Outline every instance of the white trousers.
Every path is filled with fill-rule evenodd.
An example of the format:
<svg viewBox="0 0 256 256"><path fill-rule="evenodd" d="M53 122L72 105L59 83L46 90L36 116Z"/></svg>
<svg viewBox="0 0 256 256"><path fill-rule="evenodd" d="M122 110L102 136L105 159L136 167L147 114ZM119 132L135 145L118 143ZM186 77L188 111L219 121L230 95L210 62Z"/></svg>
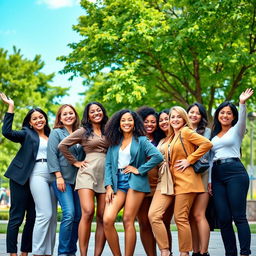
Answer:
<svg viewBox="0 0 256 256"><path fill-rule="evenodd" d="M33 231L32 248L32 253L35 255L52 255L53 253L55 241L57 221L56 216L57 218L57 201L52 188L50 184L51 183L49 174L39 174L33 175L30 178L30 187L33 198L35 203L36 217L35 223Z"/></svg>

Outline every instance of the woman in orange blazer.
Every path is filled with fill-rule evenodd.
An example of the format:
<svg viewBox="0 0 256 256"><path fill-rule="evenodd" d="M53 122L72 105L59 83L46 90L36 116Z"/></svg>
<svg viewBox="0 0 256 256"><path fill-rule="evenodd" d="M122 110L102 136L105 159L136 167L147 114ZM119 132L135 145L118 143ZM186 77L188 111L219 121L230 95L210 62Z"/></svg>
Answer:
<svg viewBox="0 0 256 256"><path fill-rule="evenodd" d="M192 239L189 221L189 216L190 210L197 193L204 192L204 188L200 174L196 174L192 166L191 165L201 158L205 153L211 149L212 145L209 140L195 132L192 128L186 111L180 107L176 106L170 109L170 142L168 146L169 162L170 170L173 178L175 199L174 212L174 216L178 231L178 235L180 256L188 256L190 251L192 250Z"/></svg>

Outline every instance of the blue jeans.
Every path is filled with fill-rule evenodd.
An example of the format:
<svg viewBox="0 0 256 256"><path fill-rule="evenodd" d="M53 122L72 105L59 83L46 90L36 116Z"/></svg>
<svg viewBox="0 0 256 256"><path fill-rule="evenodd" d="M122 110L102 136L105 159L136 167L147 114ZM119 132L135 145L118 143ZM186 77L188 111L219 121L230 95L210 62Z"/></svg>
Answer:
<svg viewBox="0 0 256 256"><path fill-rule="evenodd" d="M117 186L118 190L120 190L126 193L127 193L129 188L130 188L128 180L129 180L130 174L126 174L122 173L122 170L124 169L118 169L118 173L117 174L118 178L118 182Z"/></svg>
<svg viewBox="0 0 256 256"><path fill-rule="evenodd" d="M74 185L66 183L66 191L64 192L59 191L57 187L56 182L53 182L52 185L55 194L59 202L62 209L62 220L60 225L59 238L58 255L65 254L70 254L75 255L77 248L76 244L78 239L78 227L81 216L81 209L80 205L79 198L77 191L74 191Z"/></svg>
<svg viewBox="0 0 256 256"><path fill-rule="evenodd" d="M236 239L232 224L232 221L234 221L238 231L238 237L240 245L240 255L247 255L251 254L250 247L251 237L250 230L246 216L246 199L249 183L249 177L242 163L238 162L226 163L218 165L214 163L212 171L212 177L213 197L220 225L222 238L224 244L226 256L237 256Z"/></svg>

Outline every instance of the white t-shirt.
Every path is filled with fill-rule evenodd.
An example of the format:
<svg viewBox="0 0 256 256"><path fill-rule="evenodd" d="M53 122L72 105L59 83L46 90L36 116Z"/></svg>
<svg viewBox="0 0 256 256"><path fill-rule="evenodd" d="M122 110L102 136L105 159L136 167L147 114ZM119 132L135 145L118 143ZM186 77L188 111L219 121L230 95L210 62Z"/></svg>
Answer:
<svg viewBox="0 0 256 256"><path fill-rule="evenodd" d="M233 158L240 158L241 156L240 151L242 140L244 136L246 129L246 105L244 104L239 104L239 111L238 120L236 124L232 127L220 138L216 135L217 136L213 137L211 141L213 145L211 152L210 172L211 172L212 166L214 161L222 159ZM209 182L211 178L211 175L209 175Z"/></svg>
<svg viewBox="0 0 256 256"><path fill-rule="evenodd" d="M119 150L118 163L118 169L121 169L129 165L131 158L130 150L131 146L131 143L129 143L122 151L121 146Z"/></svg>

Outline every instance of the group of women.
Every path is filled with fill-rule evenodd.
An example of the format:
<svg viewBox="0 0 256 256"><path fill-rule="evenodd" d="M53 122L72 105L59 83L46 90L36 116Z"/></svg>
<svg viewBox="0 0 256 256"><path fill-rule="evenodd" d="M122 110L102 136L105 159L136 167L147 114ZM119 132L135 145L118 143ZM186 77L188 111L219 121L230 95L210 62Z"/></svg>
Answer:
<svg viewBox="0 0 256 256"><path fill-rule="evenodd" d="M115 228L115 221L119 211L123 208L123 220L125 235L124 255L134 255L136 240L135 219L139 222L141 240L145 250L145 255L157 256L156 243L161 251L161 256L172 255L172 238L170 230L170 223L173 215L177 226L180 256L188 256L191 250L194 256L207 256L210 233L210 229L205 214L209 199L211 194L215 204L226 256L237 256L236 239L232 224L233 219L237 227L241 256L250 255L250 231L246 215L246 199L249 183L248 175L240 160L242 138L245 133L246 110L245 103L253 94L253 89L248 89L240 94L239 114L234 104L227 102L222 103L215 111L212 130L206 127L208 123L205 108L199 103L192 104L186 111L182 107L176 106L158 113L153 108L142 107L135 112L128 109L120 110L108 120L105 108L99 102L92 102L86 105L81 123L74 107L68 104L62 105L57 112L53 129L50 133L47 115L39 108L31 109L24 119L21 130L12 130L14 114L14 102L4 94L0 94L2 101L8 105L8 110L4 118L2 131L5 138L22 145L4 175L10 179L11 201L10 216L7 231L7 252L12 256L17 256L17 242L18 230L26 214L26 221L23 231L21 245L21 255L26 256L32 251L33 255L52 255L55 242L56 226L56 209L58 201L62 209L62 218L59 235L58 255L71 256L76 254L78 239L81 256L87 255L93 217L96 209L95 255L101 255L107 240L113 255L122 255L117 232ZM210 162L210 170L201 174L195 172L193 166L201 157Z"/></svg>

